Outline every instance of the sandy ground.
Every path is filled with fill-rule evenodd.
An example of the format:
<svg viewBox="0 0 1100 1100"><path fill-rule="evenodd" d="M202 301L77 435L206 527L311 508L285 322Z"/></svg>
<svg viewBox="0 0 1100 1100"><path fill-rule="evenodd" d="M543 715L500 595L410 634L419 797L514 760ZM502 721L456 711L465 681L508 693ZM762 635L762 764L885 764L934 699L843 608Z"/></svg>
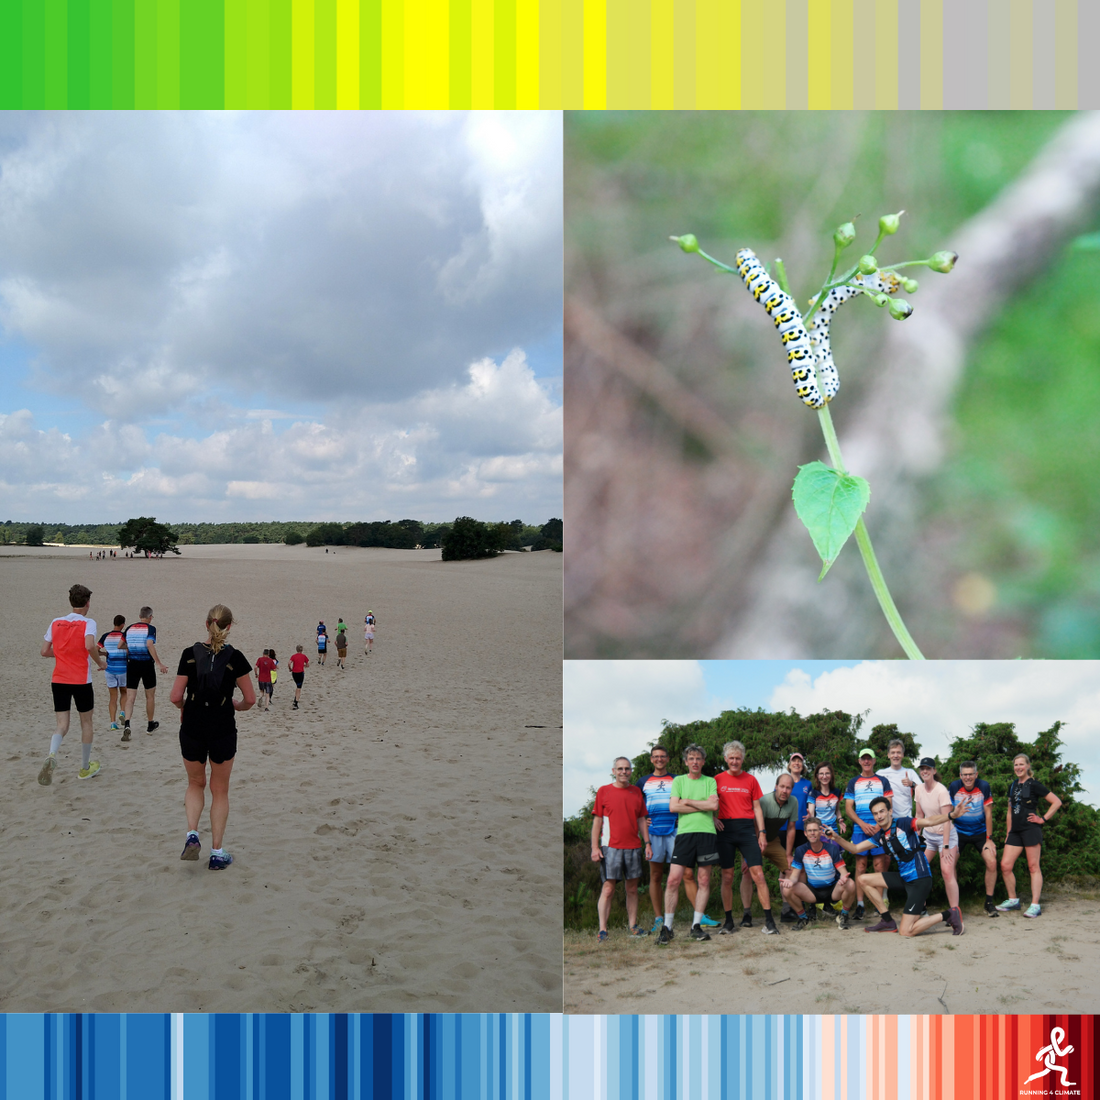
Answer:
<svg viewBox="0 0 1100 1100"><path fill-rule="evenodd" d="M547 858L547 838L559 836L561 725L561 555L509 554L490 561L443 563L435 552L235 545L185 548L182 559L89 561L86 548L0 548L6 626L0 651L4 682L0 748L7 776L0 802L0 1011L561 1011L560 861ZM203 638L206 609L227 602L238 618L230 639L253 663L265 647L275 647L282 667L271 712L241 714L225 843L236 862L222 873L208 871L209 824L202 814L203 860L181 863L186 780L176 736L178 717L167 698L182 648ZM133 622L142 603L153 606L160 655L171 670L157 689L158 732L147 736L140 699L131 744L110 733L103 673L96 673L96 752L104 771L82 782L76 713L51 787L36 783L54 725L49 690L52 662L39 658L42 635L51 618L66 613L67 587L80 581L93 590L90 614L102 634L117 613ZM333 629L340 615L350 624L349 669L318 668L313 628L320 617ZM286 660L300 642L311 660L298 713ZM370 607L379 619L374 655L362 654L362 618Z"/></svg>
<svg viewBox="0 0 1100 1100"><path fill-rule="evenodd" d="M907 941L894 934L866 934L858 922L843 932L829 919L800 932L781 924L779 936L764 936L758 914L753 929L739 929L733 936L718 936L712 928L710 942L697 943L688 938L686 922L678 924L673 944L659 949L653 936L631 940L625 929L612 931L606 944L597 944L595 933L565 932L565 1012L570 1013L908 1014L1093 1013L1100 1011L1100 993L1093 978L1100 968L1100 899L1058 893L1043 898L1043 916L1034 920L1010 913L991 919L978 912L966 913L964 935L955 938L946 925Z"/></svg>

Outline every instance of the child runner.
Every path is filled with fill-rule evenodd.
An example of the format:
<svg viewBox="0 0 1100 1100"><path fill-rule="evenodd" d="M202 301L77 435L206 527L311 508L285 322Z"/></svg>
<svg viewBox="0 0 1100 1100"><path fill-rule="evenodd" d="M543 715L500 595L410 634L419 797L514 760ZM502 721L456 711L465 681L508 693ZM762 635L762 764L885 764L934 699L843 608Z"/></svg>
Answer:
<svg viewBox="0 0 1100 1100"><path fill-rule="evenodd" d="M128 649L123 628L125 624L125 616L115 615L113 622L113 630L104 633L99 640L98 647L106 656L107 663L105 677L109 693L109 713L112 719L110 727L111 731L118 731L125 717L125 705ZM124 729L121 740L125 742L131 739L129 729Z"/></svg>

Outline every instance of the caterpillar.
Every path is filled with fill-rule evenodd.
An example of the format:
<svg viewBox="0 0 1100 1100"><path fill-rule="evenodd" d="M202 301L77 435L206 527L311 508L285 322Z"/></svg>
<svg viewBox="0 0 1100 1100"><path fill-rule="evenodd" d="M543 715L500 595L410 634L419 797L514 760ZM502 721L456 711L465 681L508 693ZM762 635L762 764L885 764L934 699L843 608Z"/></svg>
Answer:
<svg viewBox="0 0 1100 1100"><path fill-rule="evenodd" d="M895 294L901 286L899 277L892 273L876 273L869 275L856 274L855 279L859 286L847 286L834 288L825 298L811 322L809 328L810 339L815 355L815 367L818 373L820 388L826 402L830 401L839 390L839 376L832 357L829 339L829 327L833 316L840 305L866 290L876 293ZM816 297L810 300L811 307L816 301Z"/></svg>
<svg viewBox="0 0 1100 1100"><path fill-rule="evenodd" d="M752 250L745 248L736 254L738 273L756 300L762 304L779 331L782 342L787 348L787 356L797 394L806 406L820 409L829 398L823 397L818 385L814 349L800 313L792 297L783 291L767 273Z"/></svg>

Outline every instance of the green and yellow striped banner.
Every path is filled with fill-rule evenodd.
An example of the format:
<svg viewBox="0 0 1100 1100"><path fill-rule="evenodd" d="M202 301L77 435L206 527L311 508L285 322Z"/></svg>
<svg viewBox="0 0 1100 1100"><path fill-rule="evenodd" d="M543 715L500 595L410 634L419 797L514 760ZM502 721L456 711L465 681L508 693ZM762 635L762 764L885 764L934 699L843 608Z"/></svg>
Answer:
<svg viewBox="0 0 1100 1100"><path fill-rule="evenodd" d="M801 109L1079 108L1100 106L1100 68L1088 54L1100 39L1100 5L1087 0L0 0L0 107L35 109Z"/></svg>

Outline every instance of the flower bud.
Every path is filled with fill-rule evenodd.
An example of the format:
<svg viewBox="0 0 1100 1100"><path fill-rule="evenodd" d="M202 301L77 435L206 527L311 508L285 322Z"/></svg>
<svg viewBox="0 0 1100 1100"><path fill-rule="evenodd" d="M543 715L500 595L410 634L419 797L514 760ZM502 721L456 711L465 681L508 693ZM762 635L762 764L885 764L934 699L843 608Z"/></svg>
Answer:
<svg viewBox="0 0 1100 1100"><path fill-rule="evenodd" d="M910 316L913 311L911 306L906 300L892 299L889 302L889 311L893 319L898 320L903 320Z"/></svg>
<svg viewBox="0 0 1100 1100"><path fill-rule="evenodd" d="M929 266L935 271L943 273L947 273L951 271L958 259L958 254L950 251L940 251L933 255L929 262Z"/></svg>
<svg viewBox="0 0 1100 1100"><path fill-rule="evenodd" d="M901 282L903 287L906 292L911 294L917 291L919 284L917 280L909 277L901 277Z"/></svg>
<svg viewBox="0 0 1100 1100"><path fill-rule="evenodd" d="M850 245L854 241L856 234L855 225L851 222L846 222L840 226L835 230L833 235L834 243L840 248L844 248Z"/></svg>
<svg viewBox="0 0 1100 1100"><path fill-rule="evenodd" d="M871 300L880 308L891 304L891 300L884 292L870 295Z"/></svg>
<svg viewBox="0 0 1100 1100"><path fill-rule="evenodd" d="M682 250L687 253L695 252L699 252L699 246L696 237L692 234L686 234L678 237L672 235L669 239L679 244Z"/></svg>
<svg viewBox="0 0 1100 1100"><path fill-rule="evenodd" d="M875 273L878 269L876 259L871 255L865 255L858 261L858 268L859 272L865 275L870 275Z"/></svg>
<svg viewBox="0 0 1100 1100"><path fill-rule="evenodd" d="M885 235L893 235L898 231L900 224L900 218L905 212L900 210L897 214L883 215L879 220L879 228L881 233Z"/></svg>

